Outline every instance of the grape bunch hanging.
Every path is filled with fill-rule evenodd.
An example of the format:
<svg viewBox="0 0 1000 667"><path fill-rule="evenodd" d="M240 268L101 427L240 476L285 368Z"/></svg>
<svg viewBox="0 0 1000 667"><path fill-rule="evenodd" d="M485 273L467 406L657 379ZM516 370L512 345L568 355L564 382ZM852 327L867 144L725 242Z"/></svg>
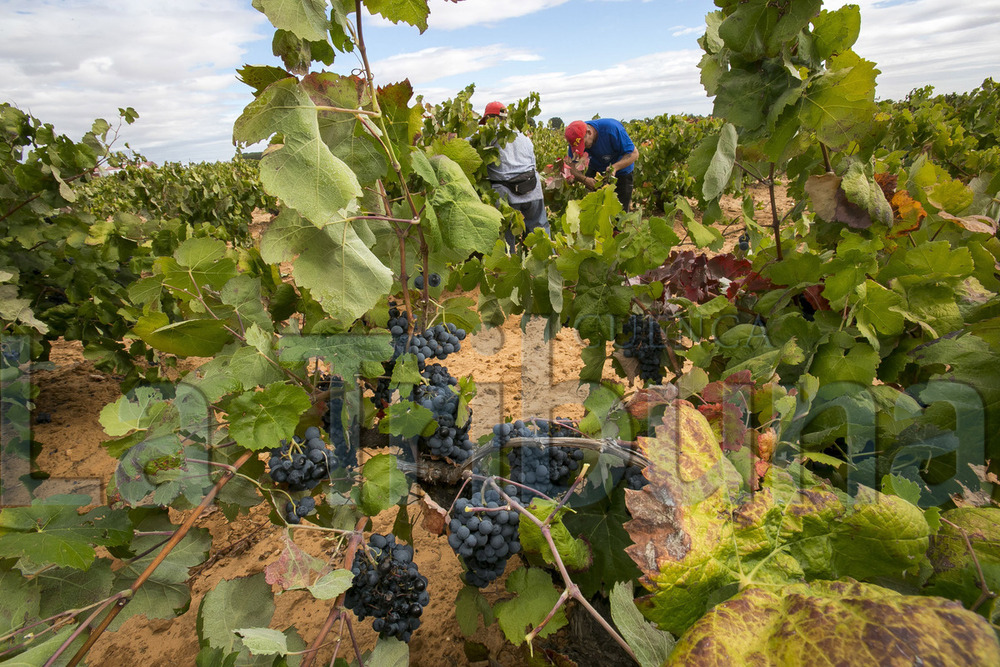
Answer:
<svg viewBox="0 0 1000 667"><path fill-rule="evenodd" d="M418 449L428 452L432 455L460 463L466 460L473 453L474 445L468 435L472 419L468 419L460 427L457 423L460 397L451 387L458 385L458 380L449 373L446 367L436 364L424 367L420 374L428 380L428 384L417 386L411 398L414 402L431 411L438 426L434 433L426 437L422 435L418 438Z"/></svg>
<svg viewBox="0 0 1000 667"><path fill-rule="evenodd" d="M661 327L658 321L650 315L644 315L632 314L624 324L622 333L617 342L626 358L633 358L638 362L640 378L645 381L651 381L655 384L661 384L664 374L664 366L663 359L666 348Z"/></svg>
<svg viewBox="0 0 1000 667"><path fill-rule="evenodd" d="M286 484L289 491L302 491L312 489L324 479L329 477L330 470L337 468L337 458L334 452L328 449L322 439L320 430L316 427L309 427L305 432L304 439L297 436L293 437L292 442L282 440L279 447L271 449L268 464L268 471L271 478L276 484Z"/></svg>
<svg viewBox="0 0 1000 667"><path fill-rule="evenodd" d="M334 460L333 467L349 469L357 466L357 453L354 447L348 442L346 429L343 420L344 396L344 382L339 376L324 376L317 384L317 389L330 392L327 409L322 416L323 424L333 448Z"/></svg>
<svg viewBox="0 0 1000 667"><path fill-rule="evenodd" d="M372 628L382 637L394 637L409 643L412 632L420 627L423 610L430 600L427 585L427 578L419 573L417 565L413 561L413 548L407 545L397 543L394 534L372 534L367 545L356 552L351 571L353 575L352 586L345 592L344 605L355 613L359 621L369 617L373 618Z"/></svg>
<svg viewBox="0 0 1000 667"><path fill-rule="evenodd" d="M520 551L519 530L519 514L514 509L501 509L501 495L494 489L488 488L474 492L470 498L461 498L456 501L451 513L449 544L462 561L466 569L465 579L468 584L480 588L484 587L502 575L509 558ZM503 491L512 497L516 490L514 486L508 485ZM467 511L468 508L486 508L478 511Z"/></svg>

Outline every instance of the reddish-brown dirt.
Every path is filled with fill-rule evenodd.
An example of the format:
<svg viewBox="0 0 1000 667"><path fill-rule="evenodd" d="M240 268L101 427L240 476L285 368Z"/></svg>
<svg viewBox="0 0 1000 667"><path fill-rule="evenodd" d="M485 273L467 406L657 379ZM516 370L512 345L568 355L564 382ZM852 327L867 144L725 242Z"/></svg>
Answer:
<svg viewBox="0 0 1000 667"><path fill-rule="evenodd" d="M454 376L473 375L480 393L473 404L475 437L504 417L545 416L581 417L583 410L576 380L579 369L581 344L574 331L564 330L550 343L543 342L540 326L531 325L523 334L516 317L502 327L470 337L463 350L446 361ZM208 511L197 524L211 531L213 543L208 563L193 569L189 581L192 600L189 610L173 619L130 618L119 631L103 635L88 655L88 664L119 667L191 666L199 649L196 624L199 602L221 581L258 573L281 555L285 531L270 522L266 503L230 523L219 511ZM43 445L37 466L53 476L45 483L49 492L90 492L97 502L104 502L104 485L117 464L99 444L107 438L98 420L100 409L120 396L117 379L97 371L84 358L79 344L58 341L50 355L55 368L37 372L33 378L40 390L35 410L51 414L51 423L34 425L34 438ZM413 533L416 563L430 580L431 602L422 616L423 624L410 643L411 664L430 667L468 664L464 650L464 639L454 615L454 601L462 585L459 579L461 567L444 536L435 536L421 527L419 515ZM330 604L316 601L306 592L296 591L278 594L272 628L295 626L308 643L312 641L328 614ZM472 639L487 646L496 663L509 667L525 664L520 650L505 643L497 625L478 630ZM298 529L295 541L315 556L329 559L339 567L332 545L320 534ZM362 651L373 646L375 637L368 622L355 624ZM372 531L390 532L395 516L395 507L374 519ZM505 596L502 580L483 592L492 603ZM731 250L742 227L734 224L726 233L725 251ZM723 212L730 218L740 214L740 201L726 199ZM328 664L333 651L332 636L315 664ZM759 187L751 190L757 202L767 203L767 191ZM778 209L783 213L791 204L781 192ZM760 222L769 221L769 209L755 211ZM612 642L608 637L590 637L598 645ZM348 643L339 655L352 655ZM175 523L185 518L181 513L174 513ZM256 218L256 229L266 223Z"/></svg>

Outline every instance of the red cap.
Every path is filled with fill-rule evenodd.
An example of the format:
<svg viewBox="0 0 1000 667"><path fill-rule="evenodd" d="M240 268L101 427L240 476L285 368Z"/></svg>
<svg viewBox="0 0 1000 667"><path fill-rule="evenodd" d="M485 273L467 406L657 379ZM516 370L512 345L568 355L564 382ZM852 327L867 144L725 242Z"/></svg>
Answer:
<svg viewBox="0 0 1000 667"><path fill-rule="evenodd" d="M498 101L494 101L487 104L483 115L480 120L480 124L484 124L487 118L497 116L502 117L506 117L507 113L505 105L504 105Z"/></svg>
<svg viewBox="0 0 1000 667"><path fill-rule="evenodd" d="M585 139L588 125L585 122L577 120L570 123L565 130L565 137L572 151L578 156L582 156L586 148Z"/></svg>

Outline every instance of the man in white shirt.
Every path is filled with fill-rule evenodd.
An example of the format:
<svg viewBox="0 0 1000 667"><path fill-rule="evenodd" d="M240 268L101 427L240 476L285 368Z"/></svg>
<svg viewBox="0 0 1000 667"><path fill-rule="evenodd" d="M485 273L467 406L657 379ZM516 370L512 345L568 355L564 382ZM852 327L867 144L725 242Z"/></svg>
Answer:
<svg viewBox="0 0 1000 667"><path fill-rule="evenodd" d="M502 146L498 146L499 161L487 165L488 177L494 190L516 210L520 211L524 217L526 232L530 232L537 228L542 228L549 235L550 229L546 213L542 190L541 179L536 168L534 148L531 139L515 129L515 138L510 142ZM507 114L506 107L499 102L494 101L487 105L479 124L485 124L489 118L505 118ZM508 247L513 251L515 240L512 234L508 229L507 236Z"/></svg>

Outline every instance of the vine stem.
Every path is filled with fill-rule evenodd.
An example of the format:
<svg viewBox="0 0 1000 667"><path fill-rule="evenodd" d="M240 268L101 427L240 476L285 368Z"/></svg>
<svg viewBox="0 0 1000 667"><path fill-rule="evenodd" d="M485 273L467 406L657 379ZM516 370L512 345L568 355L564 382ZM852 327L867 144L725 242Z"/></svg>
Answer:
<svg viewBox="0 0 1000 667"><path fill-rule="evenodd" d="M92 622L111 604L126 599L132 595L133 591L127 590L119 593L104 601L83 621L79 625L62 644L53 656L50 657L43 667L50 667L58 657L62 653L72 644L89 625Z"/></svg>
<svg viewBox="0 0 1000 667"><path fill-rule="evenodd" d="M570 597L577 600L634 661L639 662L630 646L619 634L589 602L572 580L564 563L557 549L549 527L556 513L552 513L543 521L530 512L515 499L506 494L496 483L495 478L488 478L487 483L495 489L507 502L514 509L538 526L552 554L564 583L565 589L548 617L536 628L529 632L526 638L530 645L534 638L550 618L554 616L560 606ZM560 504L564 504L576 488L584 475L580 474L576 481L560 500Z"/></svg>
<svg viewBox="0 0 1000 667"><path fill-rule="evenodd" d="M302 667L310 667L319 649L324 643L326 637L332 629L334 624L342 614L341 607L343 603L344 593L341 593L336 599L323 626L311 645L303 654ZM357 522L352 536L345 553L345 564L350 564L353 560L356 552L363 538L363 530L370 517L363 515Z"/></svg>
<svg viewBox="0 0 1000 667"><path fill-rule="evenodd" d="M129 596L118 599L108 614L68 663L68 667L74 667L79 663L125 606L131 597L148 579L186 535L213 501L219 492L235 475L233 471L226 471L184 523L178 529L157 556L129 588ZM248 450L232 465L236 470L254 456L254 452ZM45 665L51 665L69 646L65 645L57 650Z"/></svg>
<svg viewBox="0 0 1000 667"><path fill-rule="evenodd" d="M960 532L977 571L981 593L976 602L970 607L970 611L975 612L984 601L998 596L992 591L988 588L984 574L977 556L972 545L967 531L963 528L947 519L941 518L940 520L954 529Z"/></svg>
<svg viewBox="0 0 1000 667"><path fill-rule="evenodd" d="M769 177L767 182L770 200L772 217L772 224L774 232L777 260L781 261L783 258L780 233L780 221L778 217L777 211L775 191L775 172L776 166L774 162L770 162L770 166Z"/></svg>

